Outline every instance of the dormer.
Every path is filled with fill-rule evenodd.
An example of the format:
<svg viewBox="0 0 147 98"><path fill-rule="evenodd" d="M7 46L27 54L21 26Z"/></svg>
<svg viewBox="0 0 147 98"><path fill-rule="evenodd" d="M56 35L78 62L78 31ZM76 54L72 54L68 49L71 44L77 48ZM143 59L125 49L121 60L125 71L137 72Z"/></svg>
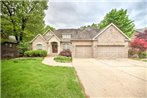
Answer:
<svg viewBox="0 0 147 98"><path fill-rule="evenodd" d="M71 39L71 34L62 34L62 39Z"/></svg>

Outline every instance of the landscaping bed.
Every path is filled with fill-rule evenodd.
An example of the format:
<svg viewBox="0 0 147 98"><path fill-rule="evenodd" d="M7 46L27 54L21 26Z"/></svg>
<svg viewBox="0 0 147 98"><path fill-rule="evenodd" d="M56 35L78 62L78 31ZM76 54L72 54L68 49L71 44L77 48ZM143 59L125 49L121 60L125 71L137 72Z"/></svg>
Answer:
<svg viewBox="0 0 147 98"><path fill-rule="evenodd" d="M42 59L43 58L28 58L30 59L24 58L26 59L16 59L6 60L2 60L1 84L1 94L2 98L84 98L84 95L78 80L75 74L74 68L58 67L52 67L41 63Z"/></svg>
<svg viewBox="0 0 147 98"><path fill-rule="evenodd" d="M72 62L72 58L71 57L61 56L57 56L53 59L57 62L65 63L69 63Z"/></svg>

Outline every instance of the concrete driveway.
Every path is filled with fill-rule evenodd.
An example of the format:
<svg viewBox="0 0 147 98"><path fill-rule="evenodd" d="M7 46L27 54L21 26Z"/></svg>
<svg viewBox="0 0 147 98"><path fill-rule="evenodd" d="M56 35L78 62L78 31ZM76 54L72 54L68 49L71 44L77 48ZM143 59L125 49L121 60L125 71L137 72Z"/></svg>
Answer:
<svg viewBox="0 0 147 98"><path fill-rule="evenodd" d="M117 59L113 60L99 59L100 60L94 59L84 59L74 58L73 61L73 65L75 68L78 76L84 88L86 95L87 95L91 98L115 98L139 98L147 98L147 63L140 61L128 59Z"/></svg>

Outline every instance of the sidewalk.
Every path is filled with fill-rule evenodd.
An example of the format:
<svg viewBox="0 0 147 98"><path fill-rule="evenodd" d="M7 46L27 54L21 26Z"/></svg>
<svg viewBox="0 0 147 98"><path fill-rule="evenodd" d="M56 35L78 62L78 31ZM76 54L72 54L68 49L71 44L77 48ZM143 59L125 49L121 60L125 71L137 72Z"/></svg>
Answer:
<svg viewBox="0 0 147 98"><path fill-rule="evenodd" d="M46 64L52 66L60 66L73 67L72 62L70 63L64 63L56 62L54 59L54 57L45 57L43 61L41 62L44 64Z"/></svg>

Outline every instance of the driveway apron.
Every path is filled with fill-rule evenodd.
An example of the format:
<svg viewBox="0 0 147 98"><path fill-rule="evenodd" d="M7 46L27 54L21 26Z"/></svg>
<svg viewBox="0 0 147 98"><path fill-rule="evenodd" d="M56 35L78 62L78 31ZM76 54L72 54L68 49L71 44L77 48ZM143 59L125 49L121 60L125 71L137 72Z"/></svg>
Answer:
<svg viewBox="0 0 147 98"><path fill-rule="evenodd" d="M111 60L101 59L96 59L90 58L92 59L86 59L74 58L73 61L73 65L75 68L78 76L85 90L85 93L91 98L113 98L111 97L118 98L127 98L125 97L134 98L146 98L147 96L147 72L147 64L144 62L135 60L127 59L115 59Z"/></svg>

